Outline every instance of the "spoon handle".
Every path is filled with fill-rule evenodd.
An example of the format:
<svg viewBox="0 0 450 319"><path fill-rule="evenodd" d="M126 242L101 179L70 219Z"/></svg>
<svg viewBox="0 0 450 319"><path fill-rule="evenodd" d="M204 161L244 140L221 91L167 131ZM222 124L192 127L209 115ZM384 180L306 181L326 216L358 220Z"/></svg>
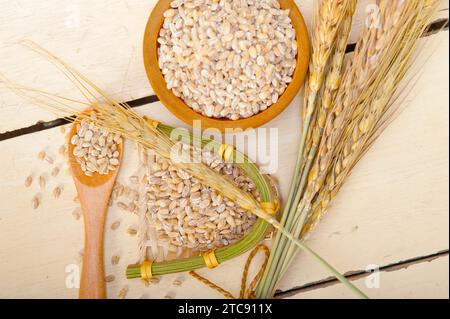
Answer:
<svg viewBox="0 0 450 319"><path fill-rule="evenodd" d="M114 180L112 179L101 186L91 187L76 183L78 194L83 211L84 222L85 226L85 245L83 257L83 263L80 284L79 297L82 299L101 299L106 298L104 267L104 254L103 250L104 230L106 214Z"/></svg>

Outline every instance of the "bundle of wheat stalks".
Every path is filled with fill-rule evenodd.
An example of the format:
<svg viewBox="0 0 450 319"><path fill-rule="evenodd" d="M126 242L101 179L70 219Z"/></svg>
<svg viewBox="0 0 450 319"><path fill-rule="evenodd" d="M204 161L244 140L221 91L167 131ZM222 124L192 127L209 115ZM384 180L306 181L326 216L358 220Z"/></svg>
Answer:
<svg viewBox="0 0 450 319"><path fill-rule="evenodd" d="M326 211L352 169L389 122L399 104L395 103L395 95L400 82L410 66L410 59L418 39L423 33L437 7L439 0L378 0L378 11L370 16L352 57L348 64L344 66L344 61L347 43L357 0L321 0L316 9L312 32L312 53L309 78L305 90L303 110L303 131L294 178L292 182L290 193L284 209L281 225L296 237L304 241ZM257 287L256 296L260 298L268 298L273 296L276 285L288 268L299 248L278 233L264 276Z"/></svg>

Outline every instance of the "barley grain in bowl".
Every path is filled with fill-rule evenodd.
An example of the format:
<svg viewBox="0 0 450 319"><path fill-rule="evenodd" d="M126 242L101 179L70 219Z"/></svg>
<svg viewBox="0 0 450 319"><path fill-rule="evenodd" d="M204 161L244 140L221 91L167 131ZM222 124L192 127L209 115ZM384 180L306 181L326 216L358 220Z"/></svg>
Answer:
<svg viewBox="0 0 450 319"><path fill-rule="evenodd" d="M301 13L293 0L180 0L176 1L158 1L149 19L144 38L144 62L149 80L160 101L173 113L191 126L194 120L201 120L204 128L212 127L221 129L257 127L269 121L281 113L297 94L305 78L309 59L309 44L307 30Z"/></svg>
<svg viewBox="0 0 450 319"><path fill-rule="evenodd" d="M289 16L289 10L281 10L278 0L228 0L216 1L212 0L186 1L171 1L171 8L164 12L165 19L158 38L159 47L158 52L159 64L168 88L195 111L209 117L237 120L241 118L247 118L265 110L277 101L291 81L296 65L297 46L296 35Z"/></svg>

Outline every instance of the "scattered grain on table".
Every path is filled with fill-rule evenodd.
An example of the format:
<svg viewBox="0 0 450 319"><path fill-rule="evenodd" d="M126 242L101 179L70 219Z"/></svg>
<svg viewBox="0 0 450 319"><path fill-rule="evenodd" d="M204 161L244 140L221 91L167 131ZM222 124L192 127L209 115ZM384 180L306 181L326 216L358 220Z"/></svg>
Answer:
<svg viewBox="0 0 450 319"><path fill-rule="evenodd" d="M30 187L32 185L33 179L32 175L29 175L26 179L24 183L25 187Z"/></svg>
<svg viewBox="0 0 450 319"><path fill-rule="evenodd" d="M57 199L61 196L62 190L62 186L58 186L54 188L53 193L54 198Z"/></svg>
<svg viewBox="0 0 450 319"><path fill-rule="evenodd" d="M45 157L45 161L50 164L52 164L50 165L54 164L54 160L53 157L52 157L48 155L46 156Z"/></svg>
<svg viewBox="0 0 450 319"><path fill-rule="evenodd" d="M60 168L56 166L57 167L54 167L51 173L52 177L56 177L60 172Z"/></svg>
<svg viewBox="0 0 450 319"><path fill-rule="evenodd" d="M130 187L126 186L124 189L124 193L125 197L129 197L131 192L132 192L132 189Z"/></svg>
<svg viewBox="0 0 450 319"><path fill-rule="evenodd" d="M118 188L118 196L123 196L125 191L125 187L124 186L120 184Z"/></svg>
<svg viewBox="0 0 450 319"><path fill-rule="evenodd" d="M128 211L134 214L137 214L138 209L137 205L133 202L129 204L128 207Z"/></svg>
<svg viewBox="0 0 450 319"><path fill-rule="evenodd" d="M44 189L46 185L46 180L45 176L41 175L39 177L39 185L41 189Z"/></svg>
<svg viewBox="0 0 450 319"><path fill-rule="evenodd" d="M149 281L145 279L141 279L141 281L142 285L146 288L148 288L150 285Z"/></svg>
<svg viewBox="0 0 450 319"><path fill-rule="evenodd" d="M113 275L109 275L105 277L105 281L106 283L110 283L114 281L115 280L115 276Z"/></svg>
<svg viewBox="0 0 450 319"><path fill-rule="evenodd" d="M128 211L128 207L125 203L121 202L117 202L117 204L116 204L118 208L124 211Z"/></svg>
<svg viewBox="0 0 450 319"><path fill-rule="evenodd" d="M58 150L58 153L63 156L65 156L67 151L67 148L65 144L63 145L61 145Z"/></svg>
<svg viewBox="0 0 450 319"><path fill-rule="evenodd" d="M120 261L120 256L116 255L113 255L111 258L111 264L113 265L117 265Z"/></svg>
<svg viewBox="0 0 450 319"><path fill-rule="evenodd" d="M151 284L158 284L160 281L161 280L160 277L153 277L148 280Z"/></svg>
<svg viewBox="0 0 450 319"><path fill-rule="evenodd" d="M183 282L182 281L181 279L175 279L172 283L173 286L181 286Z"/></svg>
<svg viewBox="0 0 450 319"><path fill-rule="evenodd" d="M132 184L138 184L139 182L139 177L137 176L130 176L129 179Z"/></svg>
<svg viewBox="0 0 450 319"><path fill-rule="evenodd" d="M81 209L78 207L74 209L72 213L72 215L75 220L79 220L81 217Z"/></svg>
<svg viewBox="0 0 450 319"><path fill-rule="evenodd" d="M39 160L44 160L46 156L46 152L45 151L41 151L37 154L39 155L37 156Z"/></svg>
<svg viewBox="0 0 450 319"><path fill-rule="evenodd" d="M111 224L111 229L113 230L117 230L120 226L121 222L118 220L114 222Z"/></svg>
<svg viewBox="0 0 450 319"><path fill-rule="evenodd" d="M127 233L131 236L136 236L138 232L135 228L131 227L127 229Z"/></svg>
<svg viewBox="0 0 450 319"><path fill-rule="evenodd" d="M35 211L39 206L40 204L40 197L39 195L35 195L32 200L32 206Z"/></svg>
<svg viewBox="0 0 450 319"><path fill-rule="evenodd" d="M118 294L118 297L121 299L125 299L127 295L128 291L128 288L127 287L123 287L122 290L121 288Z"/></svg>

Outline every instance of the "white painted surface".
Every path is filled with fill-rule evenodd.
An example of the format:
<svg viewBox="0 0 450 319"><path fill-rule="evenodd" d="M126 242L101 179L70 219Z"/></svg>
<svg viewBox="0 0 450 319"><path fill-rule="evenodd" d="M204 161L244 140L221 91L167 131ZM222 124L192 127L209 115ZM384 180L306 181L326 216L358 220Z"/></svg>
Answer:
<svg viewBox="0 0 450 319"><path fill-rule="evenodd" d="M431 38L435 51L424 66L407 108L387 130L358 165L337 199L328 216L323 220L310 240L310 245L342 272L365 269L368 264L386 265L448 249L448 126L448 31ZM62 1L46 0L30 4L25 1L1 1L0 26L0 70L14 80L63 94L73 95L73 89L54 68L38 56L11 44L22 38L32 39L43 45L83 72L97 84L118 98L128 100L152 94L141 61L141 39L146 20L155 1ZM36 154L43 149L56 157L58 147L65 141L57 128L0 142L0 157L3 168L0 174L0 297L75 298L78 290L66 288L66 266L79 263L78 254L83 244L82 222L73 220L71 213L76 206L72 199L76 194L70 178L63 172L50 182L45 191L39 190L36 181L38 174L50 174L51 166L38 160ZM116 281L108 286L108 295L113 298L123 286L129 287L129 297L139 297L144 294L151 298L163 297L168 292L177 297L215 298L221 296L184 274L164 277L160 284L145 289L139 281L129 281L124 278L125 266L137 261L136 239L128 236L125 231L129 225L136 225L137 220L113 207L109 213L108 225L119 218L122 222L120 230L106 232L106 273L115 275ZM385 275L386 287L398 286L398 290L380 289L373 297L417 297L429 292L425 297L448 297L448 261L439 260L414 266L415 272L398 270ZM282 193L287 194L299 136L299 110L300 100L299 96L286 111L266 126L279 129L280 143L279 147L280 165L276 174ZM53 119L53 115L26 103L0 87L0 132L21 128L42 120ZM329 277L315 262L300 254L279 287L286 290ZM242 256L212 271L202 270L201 273L237 295L239 289L240 275L246 256ZM181 125L159 102L137 108L140 112L171 125ZM124 180L134 171L137 160L133 144L128 144L120 179ZM300 294L294 297L344 297L347 292L332 287ZM72 2L80 8L80 28L75 30L66 26L68 14L73 13ZM299 1L306 19L310 21L313 1ZM31 199L37 192L42 194L42 206L34 212L31 207ZM52 199L51 192L56 185L64 185L64 192L59 200ZM112 254L120 254L122 260L118 266L109 266L109 260ZM186 280L181 288L172 287L171 282L180 275ZM24 189L23 182L32 173L35 181L30 189ZM440 16L448 16L448 1L444 1ZM355 38L362 18L355 20ZM405 285L412 275L417 285ZM64 159L58 158L57 165L65 166ZM363 5L357 15L363 17ZM431 292L434 284L440 288Z"/></svg>
<svg viewBox="0 0 450 319"><path fill-rule="evenodd" d="M368 287L372 288L366 290L372 298L385 299L448 299L449 295L449 279L448 274L449 260L448 255L431 261L426 261L393 271L384 271L359 279L354 282L359 286ZM327 287L299 293L288 298L316 299L343 299L354 298L350 291L338 283Z"/></svg>

